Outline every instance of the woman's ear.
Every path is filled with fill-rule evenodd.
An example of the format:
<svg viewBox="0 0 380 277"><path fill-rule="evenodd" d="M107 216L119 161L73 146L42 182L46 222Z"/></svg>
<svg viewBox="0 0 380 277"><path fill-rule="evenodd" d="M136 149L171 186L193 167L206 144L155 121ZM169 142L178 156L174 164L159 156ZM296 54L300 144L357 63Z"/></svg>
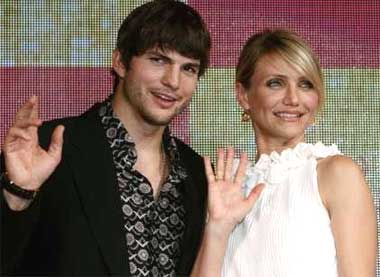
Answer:
<svg viewBox="0 0 380 277"><path fill-rule="evenodd" d="M315 111L311 117L309 118L308 123L309 126L315 125L317 120L318 113Z"/></svg>
<svg viewBox="0 0 380 277"><path fill-rule="evenodd" d="M126 73L125 67L122 61L121 54L119 50L115 49L113 52L112 57L112 67L119 77L120 78L124 78L125 76L125 71Z"/></svg>
<svg viewBox="0 0 380 277"><path fill-rule="evenodd" d="M235 87L236 98L239 103L239 104L245 111L250 110L249 102L248 99L248 95L247 91L244 87L240 82L236 82Z"/></svg>

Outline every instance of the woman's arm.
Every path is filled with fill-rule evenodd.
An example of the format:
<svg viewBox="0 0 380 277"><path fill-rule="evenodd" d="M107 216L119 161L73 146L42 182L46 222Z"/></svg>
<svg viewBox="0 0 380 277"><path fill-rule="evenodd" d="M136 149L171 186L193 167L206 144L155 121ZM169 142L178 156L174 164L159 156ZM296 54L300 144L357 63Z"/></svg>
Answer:
<svg viewBox="0 0 380 277"><path fill-rule="evenodd" d="M256 186L246 198L243 194L241 188L245 175L245 170L248 163L246 154L242 154L238 168L234 176L232 172L232 167L234 156L234 149L228 148L226 160L224 150L218 149L218 155L215 174L214 175L209 157L205 157L205 166L208 183L208 218L200 250L197 257L191 276L207 277L220 276L223 263L224 254L226 250L229 235L237 224L242 220L252 207L263 188L262 184Z"/></svg>
<svg viewBox="0 0 380 277"><path fill-rule="evenodd" d="M376 258L376 219L374 205L369 188L358 165L354 163L351 159L343 156L333 156L320 161L318 167L318 181L320 193L331 219L332 228L336 246L338 262L339 277L360 276L366 276L371 277L375 276Z"/></svg>
<svg viewBox="0 0 380 277"><path fill-rule="evenodd" d="M193 277L209 276L210 277L220 277L224 258L225 251L227 246L228 239L230 232L225 230L229 228L224 228L224 226L220 226L219 227L217 223L209 222L206 225L201 246L191 275Z"/></svg>

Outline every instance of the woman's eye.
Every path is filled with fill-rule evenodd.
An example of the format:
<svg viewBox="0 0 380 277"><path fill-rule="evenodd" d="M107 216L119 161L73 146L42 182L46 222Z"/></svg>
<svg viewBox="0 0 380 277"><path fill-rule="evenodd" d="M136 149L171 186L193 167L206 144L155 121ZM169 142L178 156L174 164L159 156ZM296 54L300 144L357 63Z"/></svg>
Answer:
<svg viewBox="0 0 380 277"><path fill-rule="evenodd" d="M314 85L312 84L313 83L307 80L302 80L299 85L301 88L306 89L313 89L314 87Z"/></svg>
<svg viewBox="0 0 380 277"><path fill-rule="evenodd" d="M277 79L270 79L272 80L268 80L266 83L267 86L273 88L280 87L282 84L281 80Z"/></svg>

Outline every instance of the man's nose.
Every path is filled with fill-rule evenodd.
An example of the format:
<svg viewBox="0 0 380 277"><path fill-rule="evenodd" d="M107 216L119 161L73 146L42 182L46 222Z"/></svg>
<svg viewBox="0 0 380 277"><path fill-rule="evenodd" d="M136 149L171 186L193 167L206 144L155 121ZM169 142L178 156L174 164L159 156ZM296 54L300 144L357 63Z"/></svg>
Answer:
<svg viewBox="0 0 380 277"><path fill-rule="evenodd" d="M174 90L177 90L179 87L181 75L180 77L180 68L176 67L175 65L171 65L165 70L164 75L162 79L163 84L164 84Z"/></svg>

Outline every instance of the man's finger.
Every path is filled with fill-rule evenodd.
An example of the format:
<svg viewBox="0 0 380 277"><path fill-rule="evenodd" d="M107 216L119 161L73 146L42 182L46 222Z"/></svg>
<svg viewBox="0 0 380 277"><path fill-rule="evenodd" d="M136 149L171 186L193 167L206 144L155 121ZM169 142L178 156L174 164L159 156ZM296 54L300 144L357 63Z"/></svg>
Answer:
<svg viewBox="0 0 380 277"><path fill-rule="evenodd" d="M32 96L32 100L34 104L31 111L30 117L33 119L38 119L39 117L39 101L38 96Z"/></svg>
<svg viewBox="0 0 380 277"><path fill-rule="evenodd" d="M59 162L61 158L63 142L64 125L58 125L54 130L52 136L50 146L49 144L48 154L54 158L55 160Z"/></svg>
<svg viewBox="0 0 380 277"><path fill-rule="evenodd" d="M28 119L21 119L15 122L14 127L21 128L35 127L39 127L42 123L42 120L38 119L26 118Z"/></svg>
<svg viewBox="0 0 380 277"><path fill-rule="evenodd" d="M30 140L31 138L30 134L25 130L20 128L15 127L11 127L8 131L8 133L5 138L4 144L5 146L10 143L17 139L19 139Z"/></svg>
<svg viewBox="0 0 380 277"><path fill-rule="evenodd" d="M34 107L36 104L37 100L37 96L33 96L27 100L20 108L17 112L16 114L15 121L16 122L19 120L24 120L22 119L30 118Z"/></svg>

